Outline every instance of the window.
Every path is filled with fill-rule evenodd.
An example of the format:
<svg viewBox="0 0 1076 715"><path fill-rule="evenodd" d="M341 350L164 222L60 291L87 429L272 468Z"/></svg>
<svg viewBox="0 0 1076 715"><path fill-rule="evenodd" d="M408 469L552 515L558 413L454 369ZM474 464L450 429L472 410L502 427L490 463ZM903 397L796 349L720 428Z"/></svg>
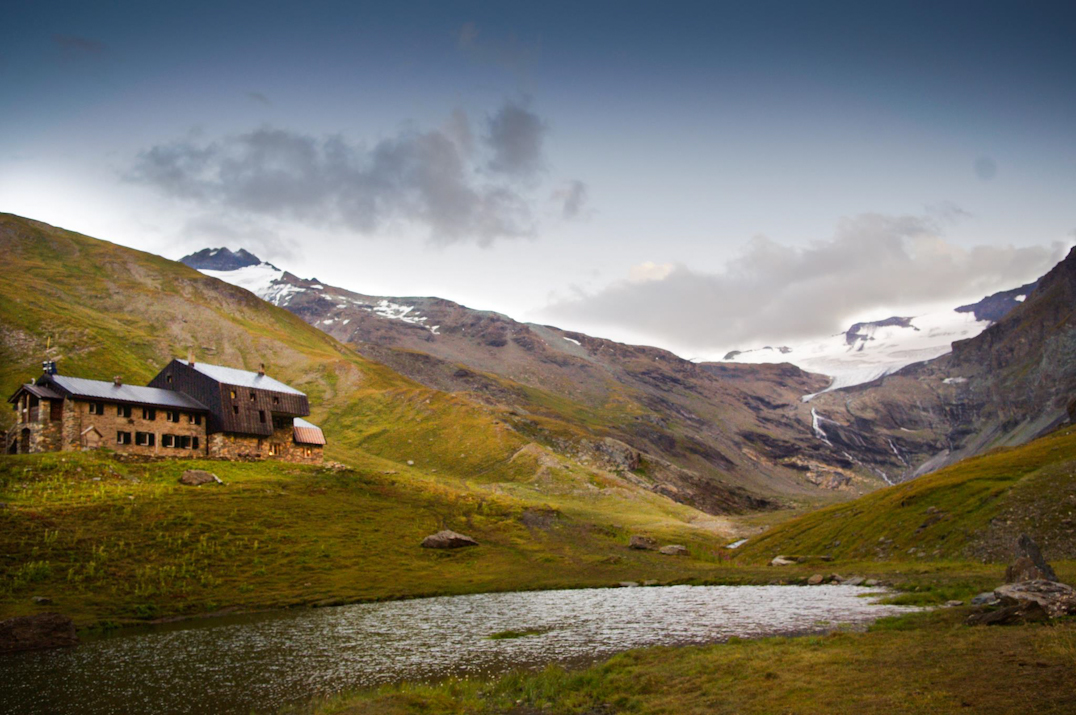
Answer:
<svg viewBox="0 0 1076 715"><path fill-rule="evenodd" d="M181 449L191 449L191 436L178 436L178 443L176 446Z"/></svg>
<svg viewBox="0 0 1076 715"><path fill-rule="evenodd" d="M266 414L264 410L259 410L259 415L260 423L265 424L266 422Z"/></svg>
<svg viewBox="0 0 1076 715"><path fill-rule="evenodd" d="M279 405L280 401L280 400L279 396L273 396L273 404L275 405Z"/></svg>
<svg viewBox="0 0 1076 715"><path fill-rule="evenodd" d="M142 408L142 419L152 421L156 419L156 412L155 408Z"/></svg>
<svg viewBox="0 0 1076 715"><path fill-rule="evenodd" d="M232 389L231 391L230 389L230 396L232 400L236 399L237 395L236 390Z"/></svg>
<svg viewBox="0 0 1076 715"><path fill-rule="evenodd" d="M154 447L156 442L156 436L154 433L140 432L135 432L135 444L139 446Z"/></svg>
<svg viewBox="0 0 1076 715"><path fill-rule="evenodd" d="M191 438L191 448L195 450L199 449L199 438L196 436Z"/></svg>
<svg viewBox="0 0 1076 715"><path fill-rule="evenodd" d="M117 441L116 439L118 445L131 445L131 432L119 431L117 433Z"/></svg>
<svg viewBox="0 0 1076 715"><path fill-rule="evenodd" d="M89 413L96 415L104 415L104 404L97 402L90 402L89 405Z"/></svg>
<svg viewBox="0 0 1076 715"><path fill-rule="evenodd" d="M163 434L161 442L162 447L170 448L175 446L175 436L170 434Z"/></svg>
<svg viewBox="0 0 1076 715"><path fill-rule="evenodd" d="M166 418L168 422L178 423L180 420L180 412L178 411L168 410L170 411L166 411Z"/></svg>
<svg viewBox="0 0 1076 715"><path fill-rule="evenodd" d="M234 414L238 415L239 413L239 409L238 405L233 405L233 410Z"/></svg>
<svg viewBox="0 0 1076 715"><path fill-rule="evenodd" d="M304 456L308 457L312 457L313 451L311 447L304 447Z"/></svg>
<svg viewBox="0 0 1076 715"><path fill-rule="evenodd" d="M250 401L253 402L256 400L256 393L252 391L250 393Z"/></svg>
<svg viewBox="0 0 1076 715"><path fill-rule="evenodd" d="M199 425L201 424L201 414L189 413L188 416L188 423Z"/></svg>
<svg viewBox="0 0 1076 715"><path fill-rule="evenodd" d="M169 385L170 384L173 382L173 378L171 374L168 374L166 377L166 381Z"/></svg>
<svg viewBox="0 0 1076 715"><path fill-rule="evenodd" d="M270 456L276 456L282 453L282 445L278 443L270 443L268 452Z"/></svg>
<svg viewBox="0 0 1076 715"><path fill-rule="evenodd" d="M131 406L127 405L117 405L117 415L121 417L128 418L132 417L132 410Z"/></svg>

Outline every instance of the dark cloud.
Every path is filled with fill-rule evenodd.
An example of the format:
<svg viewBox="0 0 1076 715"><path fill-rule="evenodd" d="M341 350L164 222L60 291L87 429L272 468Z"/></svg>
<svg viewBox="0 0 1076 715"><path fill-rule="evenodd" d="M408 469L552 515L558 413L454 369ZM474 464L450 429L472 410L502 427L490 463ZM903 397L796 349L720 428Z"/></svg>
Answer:
<svg viewBox="0 0 1076 715"><path fill-rule="evenodd" d="M484 140L492 151L492 157L487 165L490 170L521 178L533 178L544 168L543 155L543 145L547 127L540 117L531 111L523 104L508 102L489 119L488 130Z"/></svg>
<svg viewBox="0 0 1076 715"><path fill-rule="evenodd" d="M578 180L567 181L564 186L553 192L552 199L559 204L561 217L567 220L571 220L585 217L588 199L588 188L585 182Z"/></svg>
<svg viewBox="0 0 1076 715"><path fill-rule="evenodd" d="M75 35L54 35L52 39L59 49L65 59L75 59L87 57L99 57L105 54L107 47L103 42Z"/></svg>
<svg viewBox="0 0 1076 715"><path fill-rule="evenodd" d="M273 106L272 103L267 96L260 92L247 92L247 98L252 101L259 104L270 107Z"/></svg>
<svg viewBox="0 0 1076 715"><path fill-rule="evenodd" d="M458 111L445 129L425 132L409 129L369 147L355 144L340 136L318 138L295 132L267 127L207 143L189 139L155 146L141 153L125 178L153 187L165 195L200 204L215 210L301 221L310 225L340 225L362 233L376 233L402 222L427 226L430 241L443 244L470 241L487 246L496 240L533 236L536 228L530 198L520 190L515 179L534 179L544 164L542 150L543 121L518 103L508 103L492 117L482 147L475 147L466 115Z"/></svg>
<svg viewBox="0 0 1076 715"><path fill-rule="evenodd" d="M976 159L974 166L974 171L978 178L983 181L990 181L994 179L998 170L996 162L991 157L983 156Z"/></svg>
<svg viewBox="0 0 1076 715"><path fill-rule="evenodd" d="M554 303L545 310L547 318L621 328L664 339L683 348L701 351L751 347L817 337L845 330L850 318L869 310L964 299L1020 284L1044 273L1064 256L1064 247L956 246L941 238L941 224L931 217L868 214L842 220L832 238L803 247L785 246L758 236L720 273L701 273L685 266L644 264L630 279L613 284L603 290Z"/></svg>

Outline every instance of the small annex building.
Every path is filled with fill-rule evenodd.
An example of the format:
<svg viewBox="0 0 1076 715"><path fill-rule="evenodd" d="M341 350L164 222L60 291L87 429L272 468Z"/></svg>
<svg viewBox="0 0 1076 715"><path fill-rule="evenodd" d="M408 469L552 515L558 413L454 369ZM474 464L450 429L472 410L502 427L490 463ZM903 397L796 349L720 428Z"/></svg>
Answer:
<svg viewBox="0 0 1076 715"><path fill-rule="evenodd" d="M320 428L301 418L310 415L307 395L266 375L264 369L256 372L175 359L146 386L125 385L119 377L107 382L57 374L55 362L45 362L42 377L21 386L9 399L17 413L16 424L7 432L5 450L11 454L108 448L118 452L148 456L173 457L204 457L243 460L273 459L301 463L321 463L326 438Z"/></svg>

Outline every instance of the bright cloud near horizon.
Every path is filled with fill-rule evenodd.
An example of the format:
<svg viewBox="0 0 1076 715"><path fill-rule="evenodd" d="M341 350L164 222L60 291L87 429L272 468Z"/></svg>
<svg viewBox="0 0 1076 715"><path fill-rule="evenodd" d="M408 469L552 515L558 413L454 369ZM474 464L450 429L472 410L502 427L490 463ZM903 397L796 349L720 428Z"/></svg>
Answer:
<svg viewBox="0 0 1076 715"><path fill-rule="evenodd" d="M1042 2L911 3L782 2L753 3L554 3L484 6L461 2L374 4L317 2L289 7L235 2L156 4L24 3L6 12L7 37L0 57L0 209L173 258L209 246L243 247L297 274L377 295L438 295L475 307L613 338L660 345L688 357L830 335L856 320L953 305L1034 280L1064 255L1076 230L1076 46L1076 6Z"/></svg>

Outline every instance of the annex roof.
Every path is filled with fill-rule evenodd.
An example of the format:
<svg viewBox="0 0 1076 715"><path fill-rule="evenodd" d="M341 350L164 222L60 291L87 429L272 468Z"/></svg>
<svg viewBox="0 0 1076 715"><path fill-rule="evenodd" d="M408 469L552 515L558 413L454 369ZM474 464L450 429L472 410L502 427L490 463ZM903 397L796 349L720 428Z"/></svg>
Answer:
<svg viewBox="0 0 1076 715"><path fill-rule="evenodd" d="M321 428L301 418L295 417L293 423L293 433L295 442L300 444L319 445L325 445L326 441Z"/></svg>
<svg viewBox="0 0 1076 715"><path fill-rule="evenodd" d="M255 372L197 362L193 365L189 364L187 360L177 359L179 363L190 366L195 370L223 384L305 396L306 394L286 384L267 376Z"/></svg>
<svg viewBox="0 0 1076 715"><path fill-rule="evenodd" d="M157 388L122 384L118 385L110 381L102 381L59 375L49 375L48 379L50 384L75 397L109 401L140 404L158 407L208 412L208 408L190 396L176 391Z"/></svg>
<svg viewBox="0 0 1076 715"><path fill-rule="evenodd" d="M62 395L55 392L44 386L31 383L27 383L20 386L20 388L9 398L8 402L14 402L20 393L25 391L41 399L52 399L59 400L64 399Z"/></svg>

